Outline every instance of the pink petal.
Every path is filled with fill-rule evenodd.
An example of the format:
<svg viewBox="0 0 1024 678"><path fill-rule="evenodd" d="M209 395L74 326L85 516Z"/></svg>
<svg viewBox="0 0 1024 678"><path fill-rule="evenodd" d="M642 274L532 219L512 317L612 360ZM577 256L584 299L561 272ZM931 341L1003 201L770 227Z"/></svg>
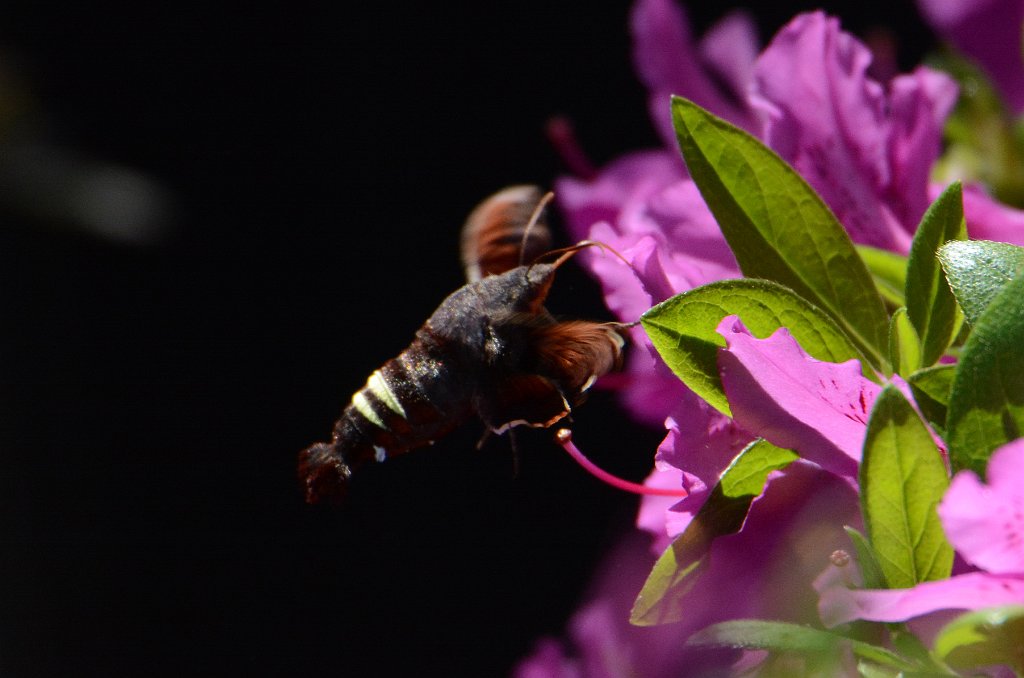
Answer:
<svg viewBox="0 0 1024 678"><path fill-rule="evenodd" d="M729 13L708 30L700 41L699 50L704 63L721 81L728 84L730 92L740 97L744 96L753 80L754 68L759 49L759 43L756 26L752 15L743 10L736 10Z"/></svg>
<svg viewBox="0 0 1024 678"><path fill-rule="evenodd" d="M656 468L645 484L658 487L669 486L682 487L690 493L683 500L649 496L643 497L637 526L654 534L657 540L655 547L658 553L666 548L669 539L681 534L706 500L722 472L736 455L752 440L753 436L736 426L734 422L712 408L687 389L665 423L668 433L655 455Z"/></svg>
<svg viewBox="0 0 1024 678"><path fill-rule="evenodd" d="M991 457L986 473L988 484L984 486L973 472L963 471L956 475L937 510L948 538L958 552L970 563L993 574L1024 575L1024 439L1000 447Z"/></svg>
<svg viewBox="0 0 1024 678"><path fill-rule="evenodd" d="M1024 107L1024 65L1021 58L1021 29L1024 24L1024 3L1019 0L918 0L918 4L925 17L942 37L979 64L1000 90L1011 111L1019 113Z"/></svg>
<svg viewBox="0 0 1024 678"><path fill-rule="evenodd" d="M889 143L889 149L892 177L886 198L902 224L909 229L915 229L930 203L928 192L930 172L940 153L942 133L945 120L956 101L958 94L957 84L948 76L923 66L911 73L893 78L890 87L890 116L892 124Z"/></svg>
<svg viewBox="0 0 1024 678"><path fill-rule="evenodd" d="M868 49L848 34L840 31L838 21L818 12L798 16L778 33L758 60L751 102L763 119L763 139L798 170L835 213L854 241L898 252L907 252L910 243L909 226L902 224L892 208L881 199L892 181L888 146L891 124L886 115L887 102L881 86L866 75L872 57Z"/></svg>
<svg viewBox="0 0 1024 678"><path fill-rule="evenodd" d="M545 638L538 641L531 655L519 663L513 673L514 678L582 678L583 675L577 662L565 656L562 644L553 638Z"/></svg>
<svg viewBox="0 0 1024 678"><path fill-rule="evenodd" d="M745 524L739 533L715 540L710 556L711 565L697 585L699 592L694 595L693 606L696 611L702 599L709 609L704 613L721 620L748 617L798 620L810 618L817 597L812 585L815 576L829 560L829 555L848 541L842 526L859 524L858 495L848 482L799 459L782 471L770 474L764 493L753 502Z"/></svg>
<svg viewBox="0 0 1024 678"><path fill-rule="evenodd" d="M956 576L945 580L922 583L911 589L857 590L835 585L822 593L819 603L819 613L823 623L829 627L859 619L892 622L903 621L938 610L974 610L1008 604L1024 604L1024 577L1007 575L1003 576L977 572Z"/></svg>
<svg viewBox="0 0 1024 678"><path fill-rule="evenodd" d="M998 241L1024 246L1024 211L1001 204L986 194L982 188L976 185L967 184L963 188L963 203L968 232L971 238ZM931 199L936 199L945 186L932 185L930 192Z"/></svg>
<svg viewBox="0 0 1024 678"><path fill-rule="evenodd" d="M728 348L719 351L719 365L722 381L736 422L743 428L779 446L794 450L804 458L840 475L856 477L869 411L881 388L862 376L857 359L838 364L818 361L808 356L785 328L780 328L765 340L754 338L735 316L728 316L718 326L718 331L726 340Z"/></svg>
<svg viewBox="0 0 1024 678"><path fill-rule="evenodd" d="M677 148L670 112L670 95L675 94L687 97L716 114L742 126L752 128L752 120L744 105L736 103L743 90L727 93L722 91L705 70L693 41L688 21L680 4L674 0L639 0L632 9L630 21L633 38L633 58L639 77L648 88L650 115L667 148ZM757 48L745 45L740 48L746 51Z"/></svg>
<svg viewBox="0 0 1024 678"><path fill-rule="evenodd" d="M618 223L621 214L627 214L643 205L648 196L659 192L665 187L686 177L684 166L678 154L665 151L647 151L632 153L617 159L601 170L597 177L591 180L563 177L557 181L555 187L556 199L565 217L571 237L576 240L586 239L593 224L600 222Z"/></svg>

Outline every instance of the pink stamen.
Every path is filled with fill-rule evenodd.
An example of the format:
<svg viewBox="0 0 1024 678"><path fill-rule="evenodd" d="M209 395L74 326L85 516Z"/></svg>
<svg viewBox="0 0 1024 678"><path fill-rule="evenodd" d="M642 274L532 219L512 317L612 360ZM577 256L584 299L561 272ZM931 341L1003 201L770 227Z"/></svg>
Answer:
<svg viewBox="0 0 1024 678"><path fill-rule="evenodd" d="M556 440L571 457L587 471L604 482L619 489L636 494L661 496L684 497L688 496L688 492L684 489L654 488L622 479L607 472L597 466L586 457L572 442L572 435L569 429L563 428L556 431Z"/></svg>

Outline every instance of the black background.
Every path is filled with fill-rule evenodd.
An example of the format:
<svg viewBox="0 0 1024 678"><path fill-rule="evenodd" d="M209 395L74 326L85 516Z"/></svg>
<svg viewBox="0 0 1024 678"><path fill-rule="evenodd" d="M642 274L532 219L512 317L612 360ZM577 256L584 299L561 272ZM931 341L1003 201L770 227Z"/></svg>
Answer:
<svg viewBox="0 0 1024 678"><path fill-rule="evenodd" d="M0 675L393 675L411 671L473 676L504 675L543 634L558 634L585 594L591 569L631 522L636 500L608 489L579 471L542 432L521 437L519 477L503 440L475 452L480 426L470 426L431 448L365 471L343 511L306 507L293 475L296 450L327 436L334 418L371 370L402 349L439 300L462 283L456 247L459 224L478 199L509 183L549 183L564 170L542 133L552 114L568 115L596 162L656 142L629 59L626 3L528 1L517 3L381 3L356 10L341 3L212 4L195 10L176 5L7 3L0 13L0 55L29 84L34 124L52 143L144 171L171 191L176 207L167 237L148 248L119 245L8 210L0 227ZM660 434L628 424L608 393L597 393L576 418L576 439L603 466L636 479L643 477ZM913 39L900 58L912 65L929 39L908 2L873 13L862 2L830 5L856 33L882 23ZM570 316L605 317L596 285L576 270L560 278L550 308ZM755 7L764 40L807 2ZM736 2L690 11L702 28Z"/></svg>

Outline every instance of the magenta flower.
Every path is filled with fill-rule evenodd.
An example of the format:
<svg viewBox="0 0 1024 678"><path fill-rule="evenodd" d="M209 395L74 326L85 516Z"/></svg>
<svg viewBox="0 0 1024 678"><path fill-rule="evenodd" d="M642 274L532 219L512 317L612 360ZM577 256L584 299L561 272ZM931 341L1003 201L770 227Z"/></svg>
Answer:
<svg viewBox="0 0 1024 678"><path fill-rule="evenodd" d="M680 535L703 504L724 468L753 437L751 430L776 445L798 451L802 460L770 476L763 495L751 505L751 519L774 504L763 504L761 499L777 491L779 478L794 472L804 474L804 465L824 471L822 478L831 475L851 489L850 497L855 499L856 476L869 413L882 387L863 377L857 360L839 364L818 361L807 355L784 327L765 339L756 339L734 315L723 320L718 329L728 345L719 351L719 368L734 418L730 420L691 395L682 401L677 414L668 418L669 433L656 454L656 467L645 483L651 487L682 487L691 493L681 501L662 497L644 497L637 524L654 535L662 551L670 538ZM856 507L839 504L837 510L846 513ZM774 531L772 520L766 517L767 531ZM829 543L832 550L841 546L841 541ZM754 559L746 558L743 563L750 565ZM741 534L751 529L748 523Z"/></svg>
<svg viewBox="0 0 1024 678"><path fill-rule="evenodd" d="M856 242L903 253L908 250L911 236L928 204L928 176L940 150L942 123L956 100L956 86L948 76L924 67L892 79L887 90L866 74L872 58L869 49L852 36L840 30L838 20L819 12L799 15L778 33L757 61L750 100L762 119L761 138L799 171L827 203Z"/></svg>
<svg viewBox="0 0 1024 678"><path fill-rule="evenodd" d="M666 150L631 154L616 161L590 179L562 178L555 187L573 238L603 240L628 256L635 271L610 257L584 256L584 263L601 282L610 308L623 321L631 322L654 303L706 283L741 275L730 251L679 156L669 118L669 93L680 94L757 134L799 170L836 213L855 241L900 252L907 251L912 233L928 204L928 173L939 152L941 125L955 98L955 85L943 74L924 68L892 80L887 90L865 74L871 57L866 47L839 29L838 22L819 12L797 16L757 57L753 30L744 15L731 15L694 45L683 11L671 0L637 0L632 15L635 63L650 95L652 116L667 145ZM626 405L642 422L659 423L671 412L682 390L659 365L641 331L633 335L640 347L629 356ZM732 50L721 47L728 37Z"/></svg>
<svg viewBox="0 0 1024 678"><path fill-rule="evenodd" d="M682 533L708 497L722 471L739 452L754 439L753 435L739 427L734 421L718 412L688 390L683 393L675 411L665 420L669 433L659 447L655 457L655 468L645 481L645 486L657 488L683 488L689 493L683 500L649 495L643 497L636 525L654 536L653 550L660 554L668 545L672 539Z"/></svg>
<svg viewBox="0 0 1024 678"><path fill-rule="evenodd" d="M855 479L870 410L881 389L879 385L862 376L859 361L853 360L838 364L819 361L808 356L785 328L781 328L763 341L754 337L734 315L720 322L718 332L726 339L727 348L719 352L719 367L723 385L736 423L779 446L798 451L803 458L839 475Z"/></svg>
<svg viewBox="0 0 1024 678"><path fill-rule="evenodd" d="M940 36L963 53L975 60L999 89L1012 112L1019 113L1024 109L1024 61L1021 57L1022 26L1024 26L1024 3L1020 0L917 0L922 14Z"/></svg>
<svg viewBox="0 0 1024 678"><path fill-rule="evenodd" d="M682 7L673 0L638 0L632 9L630 23L633 40L633 61L639 77L648 89L649 111L656 128L668 149L676 150L676 143L669 110L669 99L672 94L684 95L719 116L754 133L758 122L745 102L758 49L756 29L751 18L743 12L734 12L716 24L698 44L694 44L689 25Z"/></svg>
<svg viewBox="0 0 1024 678"><path fill-rule="evenodd" d="M832 626L857 619L896 622L941 610L975 610L1007 604L1024 604L1024 438L996 449L990 460L986 473L988 483L984 485L972 471L962 471L956 475L938 508L939 516L949 540L964 560L980 570L938 581L926 582L909 589L869 590L852 589L843 583L844 576L833 571L824 573L818 585L821 595L819 610L823 623Z"/></svg>

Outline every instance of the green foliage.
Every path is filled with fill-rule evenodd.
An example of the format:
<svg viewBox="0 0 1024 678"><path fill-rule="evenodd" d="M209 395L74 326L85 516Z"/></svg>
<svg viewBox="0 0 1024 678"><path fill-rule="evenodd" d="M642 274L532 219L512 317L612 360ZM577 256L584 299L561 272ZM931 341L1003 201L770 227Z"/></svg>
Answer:
<svg viewBox="0 0 1024 678"><path fill-rule="evenodd" d="M940 246L950 241L962 241L966 239L966 227L963 214L961 185L953 182L939 197L926 212L915 234L907 267L906 286L907 314L920 340L920 361L900 374L908 374L921 366L930 366L938 360L953 340L962 320L959 309L945 280L936 253Z"/></svg>
<svg viewBox="0 0 1024 678"><path fill-rule="evenodd" d="M946 413L956 369L954 364L932 366L918 371L909 376L908 381L913 393L914 400L927 420L942 433L945 429Z"/></svg>
<svg viewBox="0 0 1024 678"><path fill-rule="evenodd" d="M786 327L809 355L822 361L841 362L854 358L860 360L866 377L876 378L863 355L843 331L822 311L781 285L763 280L740 279L715 282L673 297L652 308L640 318L643 327L664 361L689 388L721 412L731 414L720 380L717 364L717 349L725 345L724 339L715 330L725 316L736 314L756 337L765 338L780 327Z"/></svg>
<svg viewBox="0 0 1024 678"><path fill-rule="evenodd" d="M868 423L860 472L861 504L868 535L886 582L890 588L909 588L921 582L949 577L954 552L945 537L935 509L948 485L948 479L942 458L928 431L910 404L895 386L888 384L877 398Z"/></svg>
<svg viewBox="0 0 1024 678"><path fill-rule="evenodd" d="M1007 664L1019 675L1024 674L1024 605L993 608L964 614L943 627L936 638L934 646L935 655L954 667L969 668L987 664Z"/></svg>
<svg viewBox="0 0 1024 678"><path fill-rule="evenodd" d="M713 625L691 636L687 643L696 646L718 646L738 648L767 650L775 653L792 652L815 658L814 664L819 665L829 659L834 660L836 669L840 668L839 661L844 650L849 650L857 657L884 666L899 670L913 669L912 665L885 648L848 638L833 632L783 622L756 620L736 620Z"/></svg>
<svg viewBox="0 0 1024 678"><path fill-rule="evenodd" d="M680 148L692 177L719 225L745 276L777 281L828 313L849 334L875 368L885 369L888 338L888 322L883 303L871 277L842 226L814 190L789 165L757 139L683 98L672 98L673 119Z"/></svg>
<svg viewBox="0 0 1024 678"><path fill-rule="evenodd" d="M894 308L906 306L905 292L907 271L907 257L888 251L864 245L855 245L856 250L866 266L884 300Z"/></svg>
<svg viewBox="0 0 1024 678"><path fill-rule="evenodd" d="M939 248L938 255L948 282L969 323L976 324L987 307L1000 291L1024 269L1024 248L1005 243L986 241L959 241L945 244Z"/></svg>
<svg viewBox="0 0 1024 678"><path fill-rule="evenodd" d="M928 209L915 235L908 257L852 243L834 215L796 172L760 141L686 100L675 97L671 106L677 137L687 167L728 242L746 278L713 283L673 297L645 313L640 322L667 365L692 390L724 414L731 414L716 365L718 352L726 343L716 330L724 316L735 315L760 339L785 326L812 358L832 362L860 359L864 375L873 380L895 371L911 385L913 405L893 382L881 389L867 423L859 480L866 535L847 527L865 588L904 588L949 577L954 557L935 510L950 482L946 464L918 410L948 444L953 471L968 468L981 474L993 449L1024 434L1024 275L1024 248L1002 243L966 240L961 184L953 182ZM769 651L757 675L787 675L787 667L798 667L800 675L831 675L851 667L840 658L852 656L861 676L956 676L949 667L969 669L1001 662L1024 674L1024 606L966 614L942 629L932 652L903 626L862 623L829 631L775 621L737 620L711 626L693 636L688 643ZM714 539L741 531L754 498L762 492L768 473L791 463L797 455L758 439L737 456L686 529L660 557L634 604L630 622L643 626L679 621L685 617L684 595L700 582ZM1024 184L1020 162L1015 175L1004 173L1006 191ZM960 106L960 124L979 113ZM889 648L863 641L865 637L888 640ZM957 364L938 364L946 355L958 358ZM953 125L954 136L969 129Z"/></svg>
<svg viewBox="0 0 1024 678"><path fill-rule="evenodd" d="M906 376L919 369L922 361L922 349L921 342L908 313L906 308L900 308L895 312L890 320L889 341L889 354L894 372L902 376Z"/></svg>
<svg viewBox="0 0 1024 678"><path fill-rule="evenodd" d="M1007 283L979 316L961 354L953 382L947 412L947 441L954 470L966 468L982 474L990 454L998 447L1024 435L1024 311L1024 275Z"/></svg>

